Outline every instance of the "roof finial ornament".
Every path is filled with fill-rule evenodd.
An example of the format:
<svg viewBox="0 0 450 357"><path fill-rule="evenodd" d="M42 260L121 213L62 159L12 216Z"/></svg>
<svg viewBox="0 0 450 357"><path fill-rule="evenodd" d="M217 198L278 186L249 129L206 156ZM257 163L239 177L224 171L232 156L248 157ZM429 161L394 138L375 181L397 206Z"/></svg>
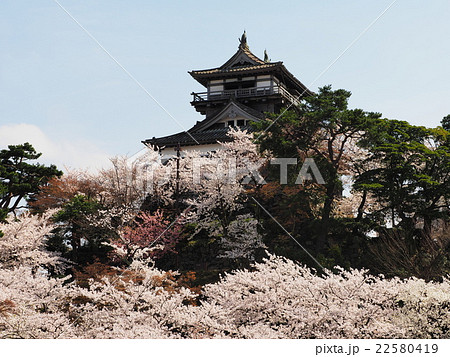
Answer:
<svg viewBox="0 0 450 357"><path fill-rule="evenodd" d="M239 48L246 50L249 50L249 45L248 47L247 40L246 32L244 29L244 32L239 40L240 42Z"/></svg>
<svg viewBox="0 0 450 357"><path fill-rule="evenodd" d="M265 48L264 53L264 61L265 63L269 63L271 60L270 61L269 57L267 53L267 51Z"/></svg>

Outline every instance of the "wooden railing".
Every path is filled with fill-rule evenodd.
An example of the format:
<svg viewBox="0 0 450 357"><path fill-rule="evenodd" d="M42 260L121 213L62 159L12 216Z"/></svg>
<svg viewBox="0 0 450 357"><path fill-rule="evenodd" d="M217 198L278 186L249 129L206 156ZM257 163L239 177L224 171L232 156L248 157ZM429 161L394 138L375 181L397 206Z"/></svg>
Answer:
<svg viewBox="0 0 450 357"><path fill-rule="evenodd" d="M256 87L237 89L217 91L204 92L196 93L192 93L194 102L199 102L203 101L214 100L227 99L232 97L236 98L249 97L265 96L275 94L280 94L286 98L295 105L299 104L299 100L295 97L284 88L279 86L274 86L272 87Z"/></svg>

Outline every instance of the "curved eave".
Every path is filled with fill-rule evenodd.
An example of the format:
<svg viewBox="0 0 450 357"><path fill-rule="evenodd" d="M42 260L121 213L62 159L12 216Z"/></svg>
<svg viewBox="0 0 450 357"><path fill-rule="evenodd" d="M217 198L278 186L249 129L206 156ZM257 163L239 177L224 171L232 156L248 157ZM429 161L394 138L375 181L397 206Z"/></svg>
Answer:
<svg viewBox="0 0 450 357"><path fill-rule="evenodd" d="M201 84L206 87L209 80L220 78L232 77L238 75L247 74L256 74L260 73L276 75L282 82L289 82L289 86L305 96L313 95L313 93L285 67L281 61L280 62L270 63L262 65L246 66L224 70L219 68L209 69L210 70L193 71L187 72Z"/></svg>
<svg viewBox="0 0 450 357"><path fill-rule="evenodd" d="M187 132L183 132L169 136L152 139L148 139L141 142L146 146L151 145L158 148L170 148L175 147L179 144L181 147L186 146L196 146L201 145L216 144L220 141L231 141L232 139L226 135L227 130L218 130L216 129L192 134L196 141L192 137L187 134Z"/></svg>
<svg viewBox="0 0 450 357"><path fill-rule="evenodd" d="M231 141L231 139L227 137L223 137L225 138L216 139L202 140L197 140L197 142L192 141L194 140L188 141L181 141L163 143L157 142L153 142L145 140L141 142L146 146L151 145L159 149L170 148L174 148L178 146L179 143L181 148L188 146L193 146L206 145L217 144L220 140L220 142L224 142Z"/></svg>
<svg viewBox="0 0 450 357"><path fill-rule="evenodd" d="M284 65L280 67L282 75L287 76L283 79L288 79L296 90L299 91L299 94L303 94L302 97L305 96L310 96L314 94L315 93L310 90L299 80L290 72L288 71ZM284 78L279 78L282 79Z"/></svg>
<svg viewBox="0 0 450 357"><path fill-rule="evenodd" d="M204 70L196 70L188 72L191 76L201 84L206 87L207 87L208 80L218 78L231 77L245 73L245 74L268 73L272 72L275 69L282 66L282 62L276 62L274 63L270 63L258 65L237 67L226 69L216 68Z"/></svg>

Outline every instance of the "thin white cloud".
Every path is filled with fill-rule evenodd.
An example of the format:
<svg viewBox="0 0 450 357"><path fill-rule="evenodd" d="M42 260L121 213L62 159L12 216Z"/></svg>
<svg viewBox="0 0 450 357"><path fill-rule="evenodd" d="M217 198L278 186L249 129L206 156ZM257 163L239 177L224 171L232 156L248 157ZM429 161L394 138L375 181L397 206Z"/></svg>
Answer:
<svg viewBox="0 0 450 357"><path fill-rule="evenodd" d="M99 169L108 165L110 155L100 149L90 142L75 141L71 140L55 140L51 139L36 125L23 123L19 124L9 124L0 126L0 148L3 149L10 145L15 145L29 142L37 151L42 153L41 158L37 161L47 164L51 163L56 165L61 169L87 169L91 171Z"/></svg>

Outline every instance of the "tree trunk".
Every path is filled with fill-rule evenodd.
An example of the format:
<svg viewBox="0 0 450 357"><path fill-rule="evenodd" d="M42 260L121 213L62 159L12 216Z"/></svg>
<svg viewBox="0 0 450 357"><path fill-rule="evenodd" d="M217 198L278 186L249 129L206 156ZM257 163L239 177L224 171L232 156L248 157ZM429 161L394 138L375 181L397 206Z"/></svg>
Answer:
<svg viewBox="0 0 450 357"><path fill-rule="evenodd" d="M363 219L364 208L367 198L367 191L363 191L363 195L361 201L361 202L358 208L358 212L357 214L356 221L361 221L362 217Z"/></svg>
<svg viewBox="0 0 450 357"><path fill-rule="evenodd" d="M332 205L334 200L336 186L334 182L327 185L326 196L323 209L322 211L321 224L319 231L316 243L316 248L318 252L322 251L325 247L330 227L329 228L330 222L330 217L332 209Z"/></svg>

